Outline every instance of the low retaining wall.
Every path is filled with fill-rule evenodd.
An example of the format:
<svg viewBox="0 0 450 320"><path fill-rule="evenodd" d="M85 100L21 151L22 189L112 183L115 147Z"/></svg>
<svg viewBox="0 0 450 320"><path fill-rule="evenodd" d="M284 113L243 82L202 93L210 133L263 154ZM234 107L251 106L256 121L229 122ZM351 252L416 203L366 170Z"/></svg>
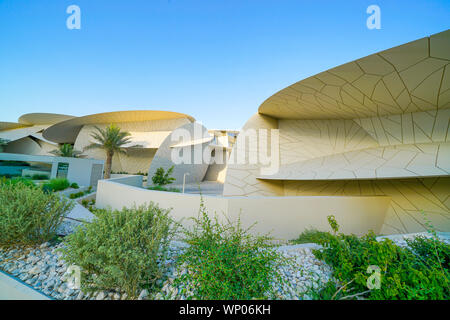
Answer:
<svg viewBox="0 0 450 320"><path fill-rule="evenodd" d="M370 230L379 233L383 223L386 211L390 202L390 197L381 196L365 197L321 196L267 197L258 196L252 197L233 197L203 196L204 203L210 213L224 214L233 219L240 215L244 228L258 222L253 229L253 233L270 233L277 238L286 240L296 238L304 229L313 227L319 230L330 231L326 217L333 213L341 227L341 231L345 233L363 234ZM183 219L183 224L190 225L189 218L197 216L201 199L200 195L147 190L136 186L139 182L132 176L128 176L128 180L121 178L99 181L97 190L96 207L101 208L121 209L125 207L138 206L152 201L164 208L172 208L171 215L178 220Z"/></svg>

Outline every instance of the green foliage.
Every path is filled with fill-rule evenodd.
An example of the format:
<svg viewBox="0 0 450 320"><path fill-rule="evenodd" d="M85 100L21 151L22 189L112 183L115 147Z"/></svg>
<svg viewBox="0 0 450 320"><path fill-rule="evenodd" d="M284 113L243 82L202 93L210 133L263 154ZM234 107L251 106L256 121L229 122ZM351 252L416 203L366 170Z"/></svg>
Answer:
<svg viewBox="0 0 450 320"><path fill-rule="evenodd" d="M137 175L148 176L148 172L144 173L143 173L140 171L134 174Z"/></svg>
<svg viewBox="0 0 450 320"><path fill-rule="evenodd" d="M327 218L328 222L334 233L335 235L338 232L340 227L335 218L333 215L328 215Z"/></svg>
<svg viewBox="0 0 450 320"><path fill-rule="evenodd" d="M265 236L254 236L249 233L249 229L243 229L240 220L233 222L227 219L225 223L219 222L217 216L210 218L202 202L198 218L193 218L194 226L192 230L185 230L185 241L189 245L179 259L180 267L188 271L174 281L186 285L194 295L188 298L201 299L263 299L272 298L276 295L274 289L284 282L278 270L280 266L288 262L276 250L271 243L272 238Z"/></svg>
<svg viewBox="0 0 450 320"><path fill-rule="evenodd" d="M79 185L78 184L74 182L75 183L73 183L69 186L74 189L79 189Z"/></svg>
<svg viewBox="0 0 450 320"><path fill-rule="evenodd" d="M82 152L80 151L75 150L71 144L67 144L67 143L59 146L59 148L51 151L49 152L57 156L64 157L72 157L74 158L83 157Z"/></svg>
<svg viewBox="0 0 450 320"><path fill-rule="evenodd" d="M119 289L125 291L130 298L135 298L144 287L151 291L155 289L157 280L162 278L166 267L165 263L167 256L169 243L175 231L175 225L169 214L169 210L162 209L152 203L148 205L130 209L125 208L121 211L101 210L97 209L95 213L97 217L91 223L87 223L65 238L66 248L62 250L64 259L68 263L80 266L82 270L82 291L87 292L102 290L114 290Z"/></svg>
<svg viewBox="0 0 450 320"><path fill-rule="evenodd" d="M85 195L85 192L81 191L82 192L73 193L69 195L70 200L71 199L75 199L81 197Z"/></svg>
<svg viewBox="0 0 450 320"><path fill-rule="evenodd" d="M374 233L370 232L361 238L354 235L334 234L317 242L323 245L325 249L313 251L317 258L323 260L334 269L333 275L339 284L335 286L335 292L330 296L333 283L329 282L323 292L316 293L322 298L344 299L348 298L381 299L450 299L448 262L450 258L450 246L433 237L432 239L418 238L408 241L409 247L402 248L396 245L390 240L377 241ZM367 280L373 274L367 271L369 266L376 266L380 267L381 285L379 289L374 288L368 289ZM336 222L332 228L337 234L338 230ZM335 221L334 217L328 221Z"/></svg>
<svg viewBox="0 0 450 320"><path fill-rule="evenodd" d="M74 193L71 193L69 196L70 199L75 199L83 196L88 194L92 192L92 188L90 185L87 190Z"/></svg>
<svg viewBox="0 0 450 320"><path fill-rule="evenodd" d="M69 181L65 178L56 178L52 179L43 185L43 187L44 191L48 192L52 192L61 191L67 189L70 185Z"/></svg>
<svg viewBox="0 0 450 320"><path fill-rule="evenodd" d="M174 168L174 166L172 166L165 172L164 168L161 167L157 169L152 179L153 184L154 184L161 187L172 183L176 179L171 176L173 172Z"/></svg>
<svg viewBox="0 0 450 320"><path fill-rule="evenodd" d="M291 242L295 244L314 243L319 243L324 241L329 238L330 234L331 233L319 231L314 229L307 229L301 233L298 238L291 241Z"/></svg>
<svg viewBox="0 0 450 320"><path fill-rule="evenodd" d="M115 124L111 124L104 129L95 126L95 131L91 135L95 142L87 146L84 150L93 149L100 149L104 150L106 154L105 173L105 178L108 179L110 178L112 163L112 158L115 153L119 153L126 154L128 150L123 146L131 142L131 133L123 131ZM127 148L137 148L142 147L141 145L134 145Z"/></svg>
<svg viewBox="0 0 450 320"><path fill-rule="evenodd" d="M23 177L13 177L10 179L3 177L1 181L3 183L12 185L21 184L28 186L35 186L34 182L31 179Z"/></svg>
<svg viewBox="0 0 450 320"><path fill-rule="evenodd" d="M35 174L31 177L33 181L34 180L44 180L48 179L49 176L45 174Z"/></svg>
<svg viewBox="0 0 450 320"><path fill-rule="evenodd" d="M18 180L12 184L11 180L0 182L0 244L5 245L21 244L25 245L41 243L51 240L55 237L57 228L59 227L63 219L72 208L73 204L63 197L58 195L45 193L39 188L24 182L25 180Z"/></svg>
<svg viewBox="0 0 450 320"><path fill-rule="evenodd" d="M164 191L171 192L176 192L180 193L181 191L180 189L176 188L168 188L161 186L157 185L155 186L147 187L148 190Z"/></svg>

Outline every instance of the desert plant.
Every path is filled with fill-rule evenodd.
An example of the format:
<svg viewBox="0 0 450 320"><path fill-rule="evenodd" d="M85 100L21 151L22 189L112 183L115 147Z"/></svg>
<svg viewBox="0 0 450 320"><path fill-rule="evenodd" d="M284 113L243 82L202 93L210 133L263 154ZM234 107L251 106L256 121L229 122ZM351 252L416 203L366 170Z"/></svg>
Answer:
<svg viewBox="0 0 450 320"><path fill-rule="evenodd" d="M109 179L111 174L112 163L112 159L115 153L120 153L127 154L127 150L123 146L131 142L130 133L121 130L116 124L111 124L104 129L100 129L99 127L95 126L96 131L91 134L91 136L96 142L89 145L84 150L93 149L101 149L105 151L106 155L106 159L104 177L105 179ZM141 147L140 145L135 145L127 148L134 148Z"/></svg>
<svg viewBox="0 0 450 320"><path fill-rule="evenodd" d="M173 221L169 215L170 210L163 209L150 202L151 205L117 211L95 209L95 214L97 218L79 228L65 239L66 247L63 251L64 260L82 267L82 291L89 292L100 290L114 290L119 289L126 292L129 298L135 298L143 287L151 291L156 288L156 282L163 277L166 267L165 263L168 251L169 243L176 229Z"/></svg>
<svg viewBox="0 0 450 320"><path fill-rule="evenodd" d="M333 216L328 221L337 234L331 234L327 237L317 242L325 247L320 250L314 250L314 255L334 268L333 275L337 283L330 282L317 296L330 299L408 299L450 299L448 260L450 256L450 246L435 238L426 240L421 238L416 238L408 242L409 247L400 247L390 240L377 241L375 234L371 232L362 237L338 233L338 226ZM376 266L380 271L380 288L368 288L368 281L371 273L367 271L370 266Z"/></svg>
<svg viewBox="0 0 450 320"><path fill-rule="evenodd" d="M65 144L60 145L58 149L55 149L49 152L57 156L64 157L71 157L75 158L84 157L84 154L83 156L81 151L79 151L75 150L73 146L70 144L65 143Z"/></svg>
<svg viewBox="0 0 450 320"><path fill-rule="evenodd" d="M81 191L81 192L73 193L72 192L69 196L70 199L75 199L81 197L85 195L85 192Z"/></svg>
<svg viewBox="0 0 450 320"><path fill-rule="evenodd" d="M224 222L220 222L217 216L210 218L202 202L200 208L199 216L193 219L194 225L192 229L185 230L185 241L189 245L179 259L179 265L187 271L179 278L174 280L178 283L183 283L188 290L192 292L190 298L197 299L266 299L275 297L275 288L282 286L283 280L279 271L280 266L287 262L271 243L272 238L268 236L256 236L249 233L250 229L243 229L239 218L234 222L226 218Z"/></svg>
<svg viewBox="0 0 450 320"><path fill-rule="evenodd" d="M31 178L34 180L45 180L49 178L50 177L46 174L34 174Z"/></svg>
<svg viewBox="0 0 450 320"><path fill-rule="evenodd" d="M291 241L291 242L295 244L314 243L319 243L324 241L328 238L330 234L327 232L319 231L315 229L307 229L301 233L298 238L295 239Z"/></svg>
<svg viewBox="0 0 450 320"><path fill-rule="evenodd" d="M146 188L149 190L164 191L171 192L175 192L180 193L181 191L180 189L176 188L167 188L162 186L156 185L158 186L151 186Z"/></svg>
<svg viewBox="0 0 450 320"><path fill-rule="evenodd" d="M14 183L4 181L0 183L0 244L5 245L21 244L26 245L40 243L48 241L56 236L56 231L63 219L71 209L73 205L70 201L65 198L55 194L50 194L44 193L42 189L25 183L21 180Z"/></svg>
<svg viewBox="0 0 450 320"><path fill-rule="evenodd" d="M43 190L47 192L52 192L61 191L67 189L70 185L69 181L65 178L53 178L48 182L43 185Z"/></svg>
<svg viewBox="0 0 450 320"><path fill-rule="evenodd" d="M14 185L19 184L19 183L22 184L29 186L35 186L34 182L29 178L22 177L18 176L19 177L13 177L9 179L5 177L2 178L2 183Z"/></svg>
<svg viewBox="0 0 450 320"><path fill-rule="evenodd" d="M153 185L154 184L161 187L170 184L176 179L172 177L172 175L175 166L171 166L167 171L167 172L161 167L158 168L152 178Z"/></svg>

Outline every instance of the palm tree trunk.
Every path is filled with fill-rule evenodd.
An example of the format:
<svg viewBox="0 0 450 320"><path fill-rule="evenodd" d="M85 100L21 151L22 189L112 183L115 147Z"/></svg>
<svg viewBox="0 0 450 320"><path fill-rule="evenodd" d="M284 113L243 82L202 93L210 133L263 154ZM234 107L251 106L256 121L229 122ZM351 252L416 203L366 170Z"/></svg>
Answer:
<svg viewBox="0 0 450 320"><path fill-rule="evenodd" d="M113 159L114 152L108 152L110 151L106 152L107 158L106 156L105 170L104 175L104 179L109 179L111 175L112 161L112 157Z"/></svg>

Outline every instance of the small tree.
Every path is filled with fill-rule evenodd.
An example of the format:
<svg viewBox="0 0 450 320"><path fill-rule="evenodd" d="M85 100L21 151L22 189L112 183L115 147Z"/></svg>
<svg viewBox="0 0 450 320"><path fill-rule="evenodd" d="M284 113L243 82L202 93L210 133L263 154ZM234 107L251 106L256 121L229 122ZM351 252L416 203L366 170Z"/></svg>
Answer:
<svg viewBox="0 0 450 320"><path fill-rule="evenodd" d="M72 158L84 157L84 155L82 155L82 152L74 149L74 147L70 144L65 143L65 144L60 145L58 149L55 149L49 152L56 156L65 157L74 157Z"/></svg>
<svg viewBox="0 0 450 320"><path fill-rule="evenodd" d="M131 142L131 133L123 131L115 124L111 124L103 130L95 126L96 132L91 133L91 137L97 142L89 145L84 150L93 149L103 149L106 154L106 158L104 178L109 180L111 173L112 163L112 159L115 153L120 153L127 154L127 150L123 146ZM134 145L127 148L135 148L142 147L141 145Z"/></svg>
<svg viewBox="0 0 450 320"><path fill-rule="evenodd" d="M156 170L156 172L152 178L152 181L155 185L162 186L170 184L174 181L177 180L171 176L173 172L174 168L174 166L172 166L165 172L164 168L161 167Z"/></svg>

